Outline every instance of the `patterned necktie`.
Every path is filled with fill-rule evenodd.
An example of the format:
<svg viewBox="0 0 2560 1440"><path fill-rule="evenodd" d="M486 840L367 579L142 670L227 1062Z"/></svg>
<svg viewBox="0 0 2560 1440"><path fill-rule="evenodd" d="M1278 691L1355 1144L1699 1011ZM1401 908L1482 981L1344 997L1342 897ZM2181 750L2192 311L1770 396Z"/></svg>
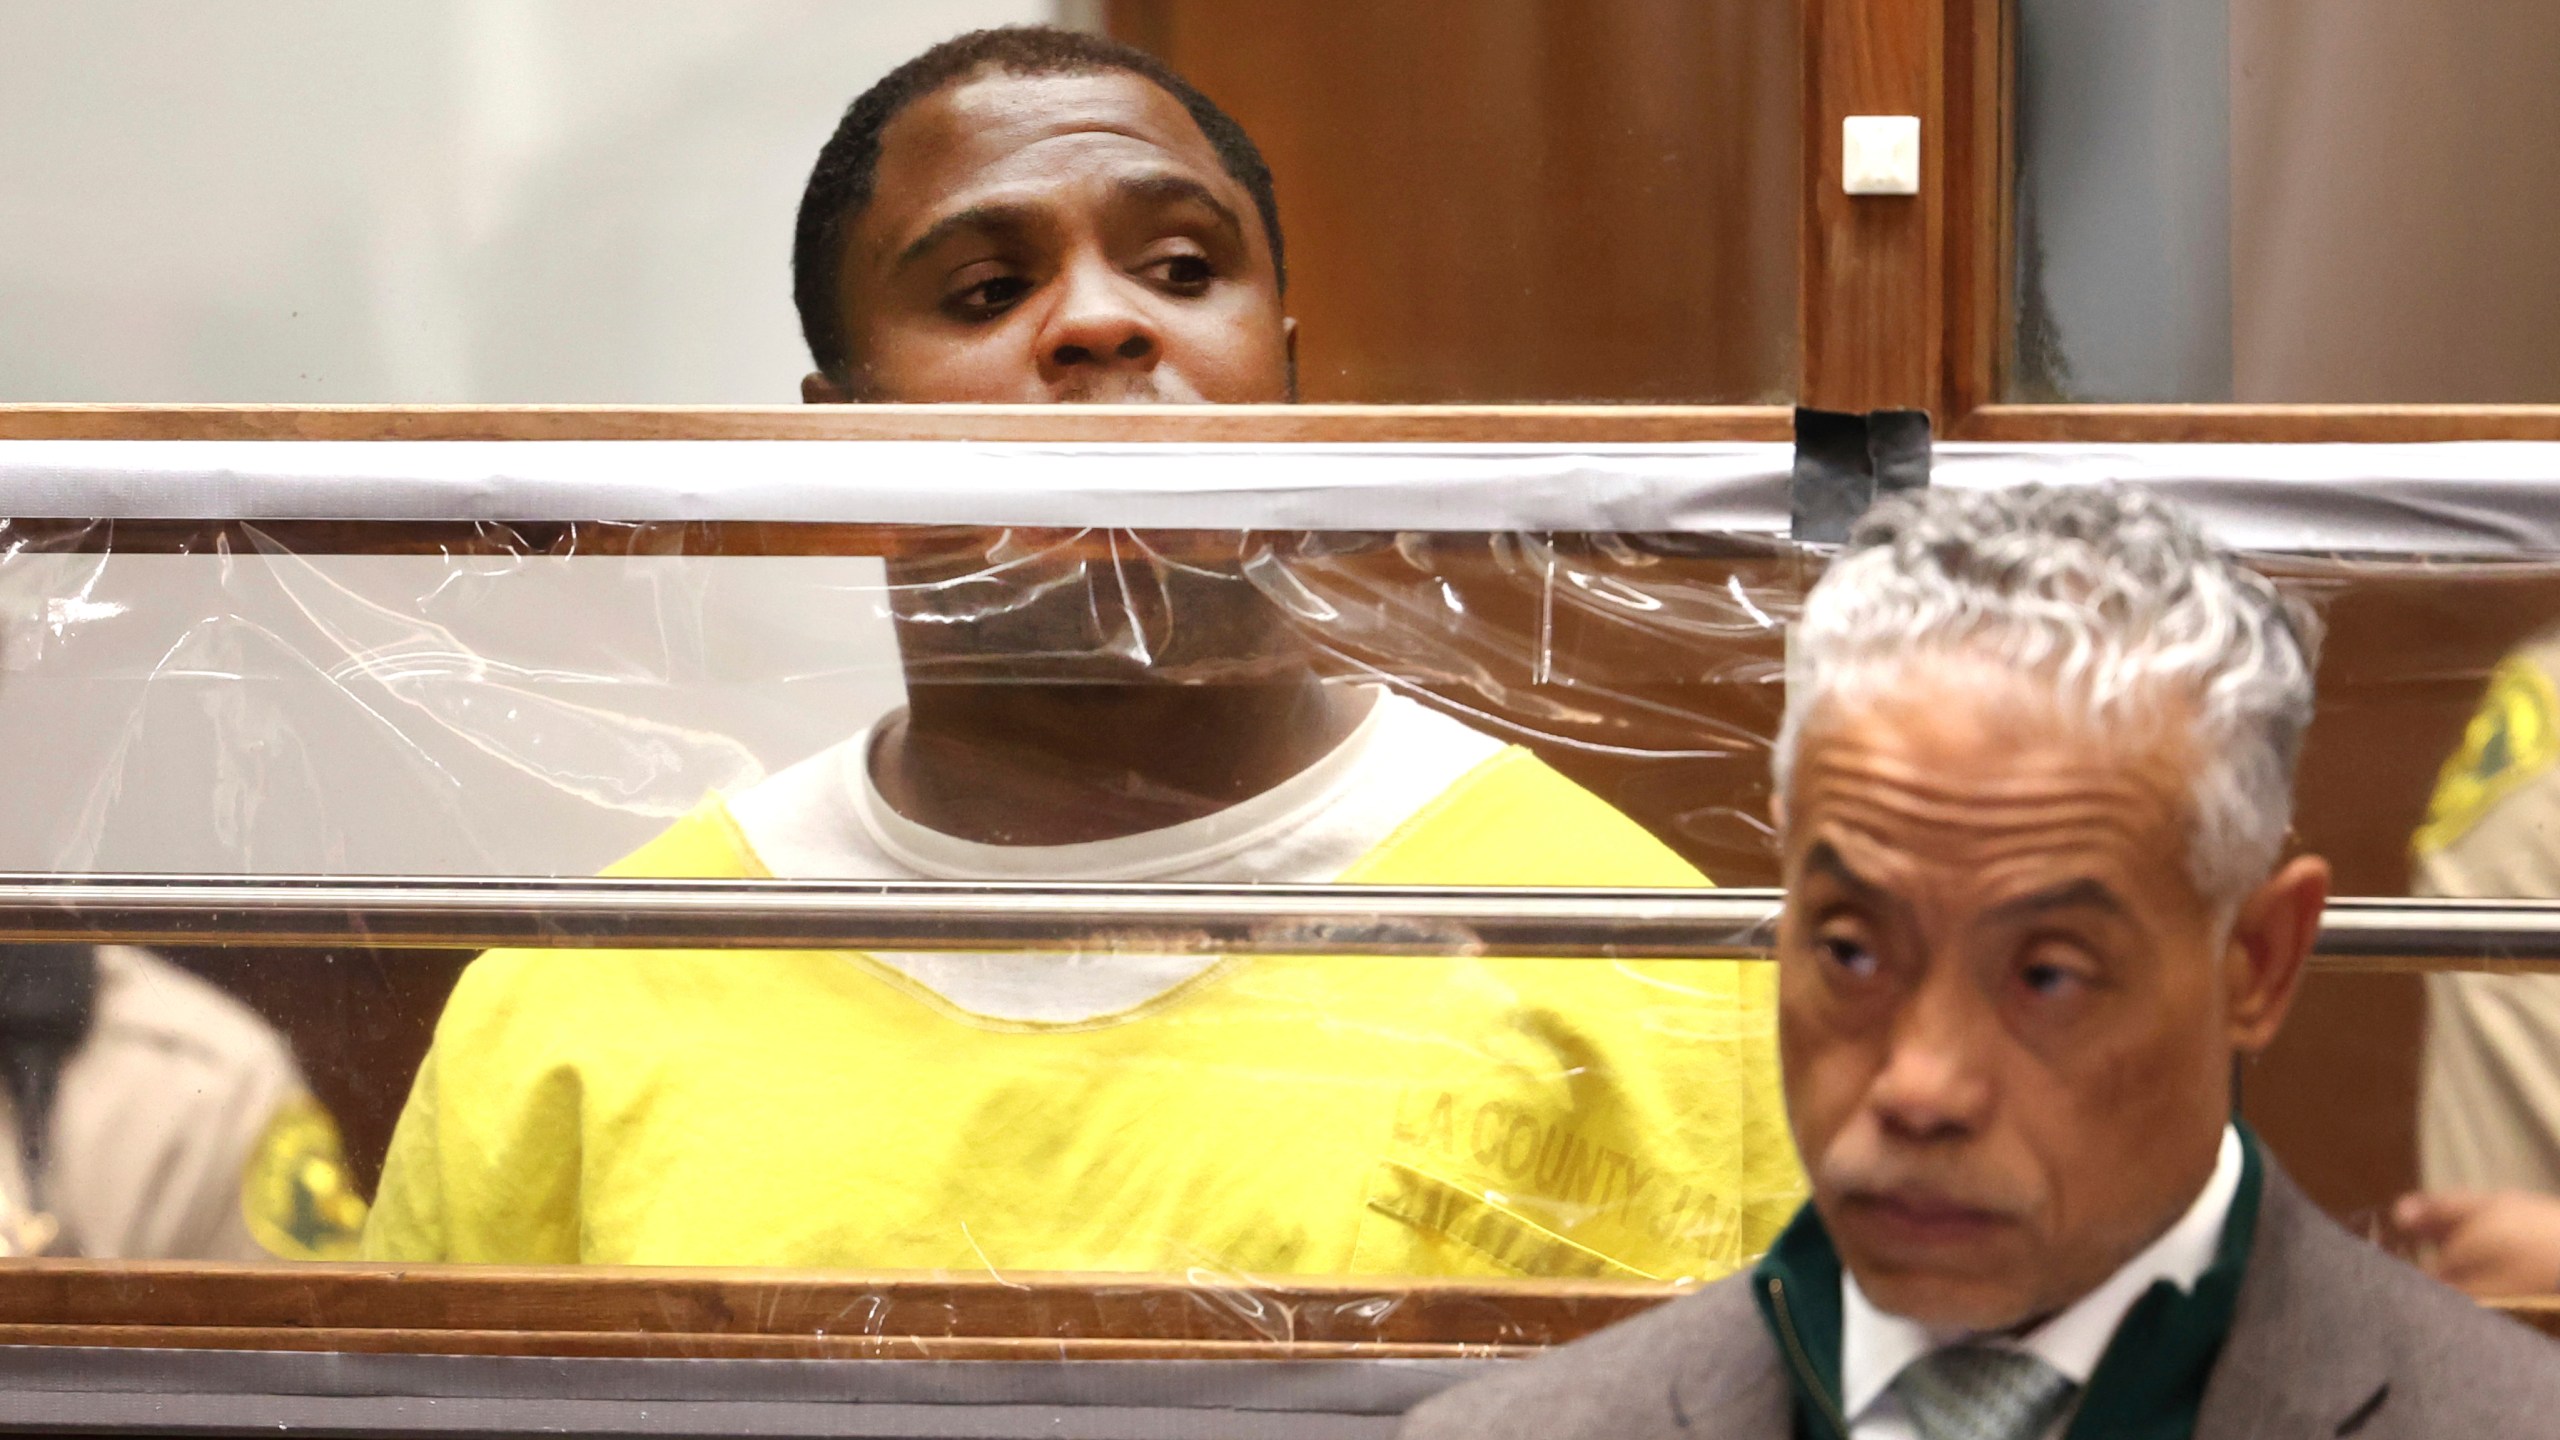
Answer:
<svg viewBox="0 0 2560 1440"><path fill-rule="evenodd" d="M1891 1387L1911 1418L1922 1440L2037 1440L2070 1402L2077 1386L2042 1360L2024 1353L1976 1345L1959 1345L1939 1350L1911 1363L1896 1377Z"/></svg>

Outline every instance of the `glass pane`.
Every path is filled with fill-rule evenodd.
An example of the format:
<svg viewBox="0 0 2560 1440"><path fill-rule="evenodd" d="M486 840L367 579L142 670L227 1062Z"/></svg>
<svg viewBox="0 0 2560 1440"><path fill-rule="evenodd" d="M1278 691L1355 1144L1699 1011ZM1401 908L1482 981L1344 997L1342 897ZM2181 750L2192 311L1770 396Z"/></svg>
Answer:
<svg viewBox="0 0 2560 1440"><path fill-rule="evenodd" d="M1274 360L1245 387L1190 373L1132 398L1287 399L1277 312L1296 318L1299 393L1323 401L1768 401L1791 392L1796 294L1798 29L1795 7L1744 0L1404 0L1360 7L1305 0L1245 7L1178 0L948 0L892 6L805 0L415 0L394 6L275 0L175 9L146 0L0 1L0 401L491 403L790 403L813 365L793 289L794 220L815 162L849 102L902 61L977 26L1060 23L1150 47L1240 122L1273 171L1287 267L1284 300L1267 253L1240 256L1208 285L1254 289L1272 310L1268 337L1221 311L1207 336L1164 339L1159 358L1173 375L1192 350L1250 333ZM1015 363L1001 374L907 373L868 387L861 398L925 401L1057 399L1025 358L1070 342L1031 331L1054 286L1023 295L989 331ZM923 143L890 127L880 151L889 178L863 213L901 202L951 211L984 157L904 171ZM1233 211L1256 210L1234 159L1176 107L1170 134ZM1112 253L1115 285L1148 281L1164 257ZM1109 159L1082 151L1039 171L1054 186ZM1048 251L1003 256L1056 280ZM1200 297L1149 292L1168 315ZM1049 97L1078 117L1099 100Z"/></svg>
<svg viewBox="0 0 2560 1440"><path fill-rule="evenodd" d="M2560 268L2550 264L2548 237L2560 215L2560 98L2548 81L2560 67L2560 10L2536 0L2171 0L2137 7L2018 0L2014 328L2006 391L2014 400L2307 403L2560 402Z"/></svg>
<svg viewBox="0 0 2560 1440"><path fill-rule="evenodd" d="M1635 954L1509 948L1377 886L1611 886L1602 924L1774 880L1768 777L1790 624L1830 551L1786 540L1788 447L1554 448L162 443L15 443L0 454L10 493L156 513L207 496L398 515L460 473L483 509L566 502L934 507L952 524L830 515L676 524L14 519L0 531L0 872L229 887L215 911L276 928L223 945L196 931L0 955L0 1007L76 992L89 1059L60 1073L46 1152L0 1145L0 1242L97 1260L292 1257L535 1264L667 1288L582 1293L617 1317L930 1334L962 1305L1013 1305L1011 1338L1095 1324L1263 1325L1274 1286L1322 1338L1486 1345L1554 1333L1556 1296L1624 1306L1751 1261L1802 1194L1774 1064L1775 974L1734 928L1702 924ZM2405 892L2411 839L2458 803L2496 749L2475 721L2502 663L2560 612L2550 452L2290 447L1995 453L1943 454L1934 483L1957 490L2133 468L2197 508L2328 623L2294 826L2350 895ZM863 885L947 883L957 913L995 910L995 884L1197 884L1351 911L1237 934L1135 920L807 947L743 928L669 946L524 926L490 948L400 946L394 903L332 945L289 945L290 877L420 877L529 911L507 882L605 873L623 882L833 883L814 912L849 925ZM2245 1114L2324 1206L2367 1215L2416 1178L2418 978L2320 973L2278 1050L2248 1073ZM552 1316L509 1276L436 1313L475 1335ZM183 1184L140 1195L107 1122L177 1153ZM630 1276L644 1265L789 1271L770 1308L732 1304L749 1279ZM1218 525L1059 523L1142 501ZM1316 493L1353 515L1323 528L1262 525ZM1545 524L1545 506L1618 517L1625 531ZM208 1305L158 1271L123 1294ZM1421 1280L1500 1292L1470 1319L1451 1298Z"/></svg>
<svg viewBox="0 0 2560 1440"><path fill-rule="evenodd" d="M0 569L11 670L0 680L0 748L46 762L4 767L5 869L63 872L788 879L1691 887L1767 880L1765 738L1775 726L1779 630L1805 567L1772 540L1570 534L869 527L431 526L390 554L345 554L343 526L145 526L16 521ZM209 1190L201 1226L152 1228L98 1145L66 1137L43 1204L69 1252L97 1258L320 1258L992 1273L1151 1272L1223 1284L1286 1274L1649 1282L1720 1275L1761 1252L1801 1193L1775 1087L1771 970L1742 959L1606 959L1483 957L1462 929L1425 955L1227 954L1117 932L994 949L405 949L107 945L52 957L94 971L101 1018L146 1004L212 1013L270 1061L265 1091L219 1114L133 1101L172 1134L258 1145L252 1187Z"/></svg>

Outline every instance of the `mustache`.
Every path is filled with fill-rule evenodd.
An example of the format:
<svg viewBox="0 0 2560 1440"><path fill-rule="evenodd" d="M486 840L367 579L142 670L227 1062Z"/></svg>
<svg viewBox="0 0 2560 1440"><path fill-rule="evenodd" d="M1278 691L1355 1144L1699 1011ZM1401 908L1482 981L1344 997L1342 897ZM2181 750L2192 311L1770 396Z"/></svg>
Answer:
<svg viewBox="0 0 2560 1440"><path fill-rule="evenodd" d="M1919 1157L1895 1157L1836 1147L1811 1168L1816 1191L1850 1199L1876 1198L1915 1201L2009 1217L2021 1217L2034 1209L2037 1200L2018 1186L1995 1177L1965 1173L1955 1164Z"/></svg>
<svg viewBox="0 0 2560 1440"><path fill-rule="evenodd" d="M1206 399L1198 390L1178 377L1161 375L1152 370L1140 373L1119 372L1074 378L1055 392L1055 402L1074 404L1178 404L1203 403Z"/></svg>

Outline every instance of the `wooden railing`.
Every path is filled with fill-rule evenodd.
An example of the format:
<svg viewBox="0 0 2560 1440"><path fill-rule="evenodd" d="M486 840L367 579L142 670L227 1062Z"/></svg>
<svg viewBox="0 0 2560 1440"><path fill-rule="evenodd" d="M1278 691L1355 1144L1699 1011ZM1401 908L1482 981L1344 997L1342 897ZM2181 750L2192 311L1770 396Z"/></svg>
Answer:
<svg viewBox="0 0 2560 1440"><path fill-rule="evenodd" d="M462 1354L723 1358L1168 1359L1449 1358L1516 1354L1571 1341L1640 1313L1681 1293L1663 1286L1590 1282L1300 1281L1217 1284L1153 1275L960 1277L768 1271L544 1270L500 1267L246 1266L35 1261L0 1267L0 1344ZM2560 1338L2560 1296L2502 1302L2497 1308Z"/></svg>

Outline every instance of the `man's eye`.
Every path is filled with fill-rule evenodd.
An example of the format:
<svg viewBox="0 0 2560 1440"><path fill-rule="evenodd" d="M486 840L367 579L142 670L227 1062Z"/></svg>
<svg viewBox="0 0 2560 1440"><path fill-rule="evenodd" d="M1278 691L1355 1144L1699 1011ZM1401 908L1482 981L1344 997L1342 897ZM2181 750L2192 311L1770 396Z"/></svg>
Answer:
<svg viewBox="0 0 2560 1440"><path fill-rule="evenodd" d="M2080 971L2064 964L2049 962L2029 962L2021 972L2021 979L2030 992L2041 998L2058 998L2072 994L2085 987L2087 981Z"/></svg>
<svg viewBox="0 0 2560 1440"><path fill-rule="evenodd" d="M1856 978L1865 978L1873 975L1878 967L1877 957L1863 943L1844 937L1824 937L1818 944L1835 967Z"/></svg>
<svg viewBox="0 0 2560 1440"><path fill-rule="evenodd" d="M1004 275L982 280L959 291L945 301L946 310L964 319L987 319L1003 313L1031 289L1031 283L1022 276Z"/></svg>
<svg viewBox="0 0 2560 1440"><path fill-rule="evenodd" d="M1160 259L1147 268L1163 285L1177 293L1189 295L1201 293L1215 277L1215 271L1205 256L1182 254Z"/></svg>

